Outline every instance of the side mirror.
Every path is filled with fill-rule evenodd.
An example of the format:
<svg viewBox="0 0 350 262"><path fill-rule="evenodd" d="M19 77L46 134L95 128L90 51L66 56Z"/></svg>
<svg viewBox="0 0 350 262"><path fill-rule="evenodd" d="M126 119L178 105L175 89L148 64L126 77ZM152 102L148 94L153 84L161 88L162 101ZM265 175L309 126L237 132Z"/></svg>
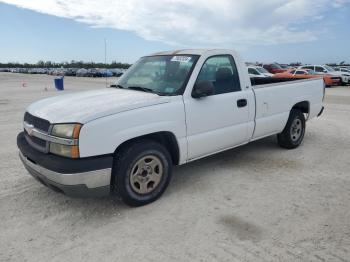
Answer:
<svg viewBox="0 0 350 262"><path fill-rule="evenodd" d="M195 98L199 98L209 96L214 94L214 87L212 83L213 82L207 81L196 82L195 84L192 91L192 97Z"/></svg>
<svg viewBox="0 0 350 262"><path fill-rule="evenodd" d="M325 73L329 72L328 71L324 69L323 72Z"/></svg>

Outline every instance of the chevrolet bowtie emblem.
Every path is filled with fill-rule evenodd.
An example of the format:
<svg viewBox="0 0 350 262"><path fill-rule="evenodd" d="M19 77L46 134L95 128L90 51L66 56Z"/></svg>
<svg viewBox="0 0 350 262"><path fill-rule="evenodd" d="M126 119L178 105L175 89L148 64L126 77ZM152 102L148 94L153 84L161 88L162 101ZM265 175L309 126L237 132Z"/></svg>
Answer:
<svg viewBox="0 0 350 262"><path fill-rule="evenodd" d="M34 126L25 122L24 123L24 129L27 131L28 135L32 136L34 128Z"/></svg>

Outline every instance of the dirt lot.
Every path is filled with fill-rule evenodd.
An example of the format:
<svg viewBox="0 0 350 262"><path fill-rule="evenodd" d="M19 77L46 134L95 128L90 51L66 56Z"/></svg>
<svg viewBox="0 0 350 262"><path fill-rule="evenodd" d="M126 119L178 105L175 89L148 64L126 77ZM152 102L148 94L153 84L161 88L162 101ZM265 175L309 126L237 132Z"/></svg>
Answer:
<svg viewBox="0 0 350 262"><path fill-rule="evenodd" d="M117 199L108 198L98 199L72 199L45 188L28 175L20 162L16 145L16 135L22 130L22 118L25 107L38 99L59 94L52 88L52 76L0 73L0 261L207 261L350 261L350 87L339 87L327 89L326 110L322 117L307 123L307 131L303 145L297 149L288 151L278 147L273 137L180 167L176 167L172 182L163 197L154 203L140 208L127 207ZM67 78L65 79L66 93L84 89L105 88L105 79Z"/></svg>

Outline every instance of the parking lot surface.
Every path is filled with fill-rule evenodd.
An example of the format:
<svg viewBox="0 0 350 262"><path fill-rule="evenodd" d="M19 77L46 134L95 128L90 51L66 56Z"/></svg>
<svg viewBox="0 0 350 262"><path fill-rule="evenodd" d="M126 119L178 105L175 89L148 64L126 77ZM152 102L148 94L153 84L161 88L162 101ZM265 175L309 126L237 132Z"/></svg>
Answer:
<svg viewBox="0 0 350 262"><path fill-rule="evenodd" d="M39 99L60 94L105 87L106 79L65 77L65 91L60 92L53 90L53 76L0 73L0 261L207 261L350 261L350 87L338 87L327 89L325 112L320 118L307 122L307 129L303 145L295 150L286 150L278 147L274 136L182 166L175 168L172 180L166 192L158 201L140 208L130 208L115 198L85 199L74 199L55 192L41 185L28 174L19 160L15 137L22 129L22 121L25 107ZM112 83L116 78L109 78L107 84Z"/></svg>

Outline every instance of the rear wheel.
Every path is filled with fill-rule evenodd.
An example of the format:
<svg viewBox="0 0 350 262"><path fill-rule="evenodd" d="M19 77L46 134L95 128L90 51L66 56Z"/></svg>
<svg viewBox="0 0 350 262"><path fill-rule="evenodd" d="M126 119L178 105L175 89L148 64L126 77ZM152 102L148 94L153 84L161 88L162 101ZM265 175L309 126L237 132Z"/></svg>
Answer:
<svg viewBox="0 0 350 262"><path fill-rule="evenodd" d="M289 149L292 149L298 147L302 142L304 137L306 124L305 126L305 119L304 115L301 111L296 109L292 109L290 113L290 115L286 125L284 129L281 133L277 135L278 143L281 147Z"/></svg>
<svg viewBox="0 0 350 262"><path fill-rule="evenodd" d="M163 145L150 140L139 140L125 146L117 153L114 160L113 175L113 187L121 197L126 204L133 206L141 206L152 202L159 198L165 190L170 182L172 171L172 163L170 154Z"/></svg>

